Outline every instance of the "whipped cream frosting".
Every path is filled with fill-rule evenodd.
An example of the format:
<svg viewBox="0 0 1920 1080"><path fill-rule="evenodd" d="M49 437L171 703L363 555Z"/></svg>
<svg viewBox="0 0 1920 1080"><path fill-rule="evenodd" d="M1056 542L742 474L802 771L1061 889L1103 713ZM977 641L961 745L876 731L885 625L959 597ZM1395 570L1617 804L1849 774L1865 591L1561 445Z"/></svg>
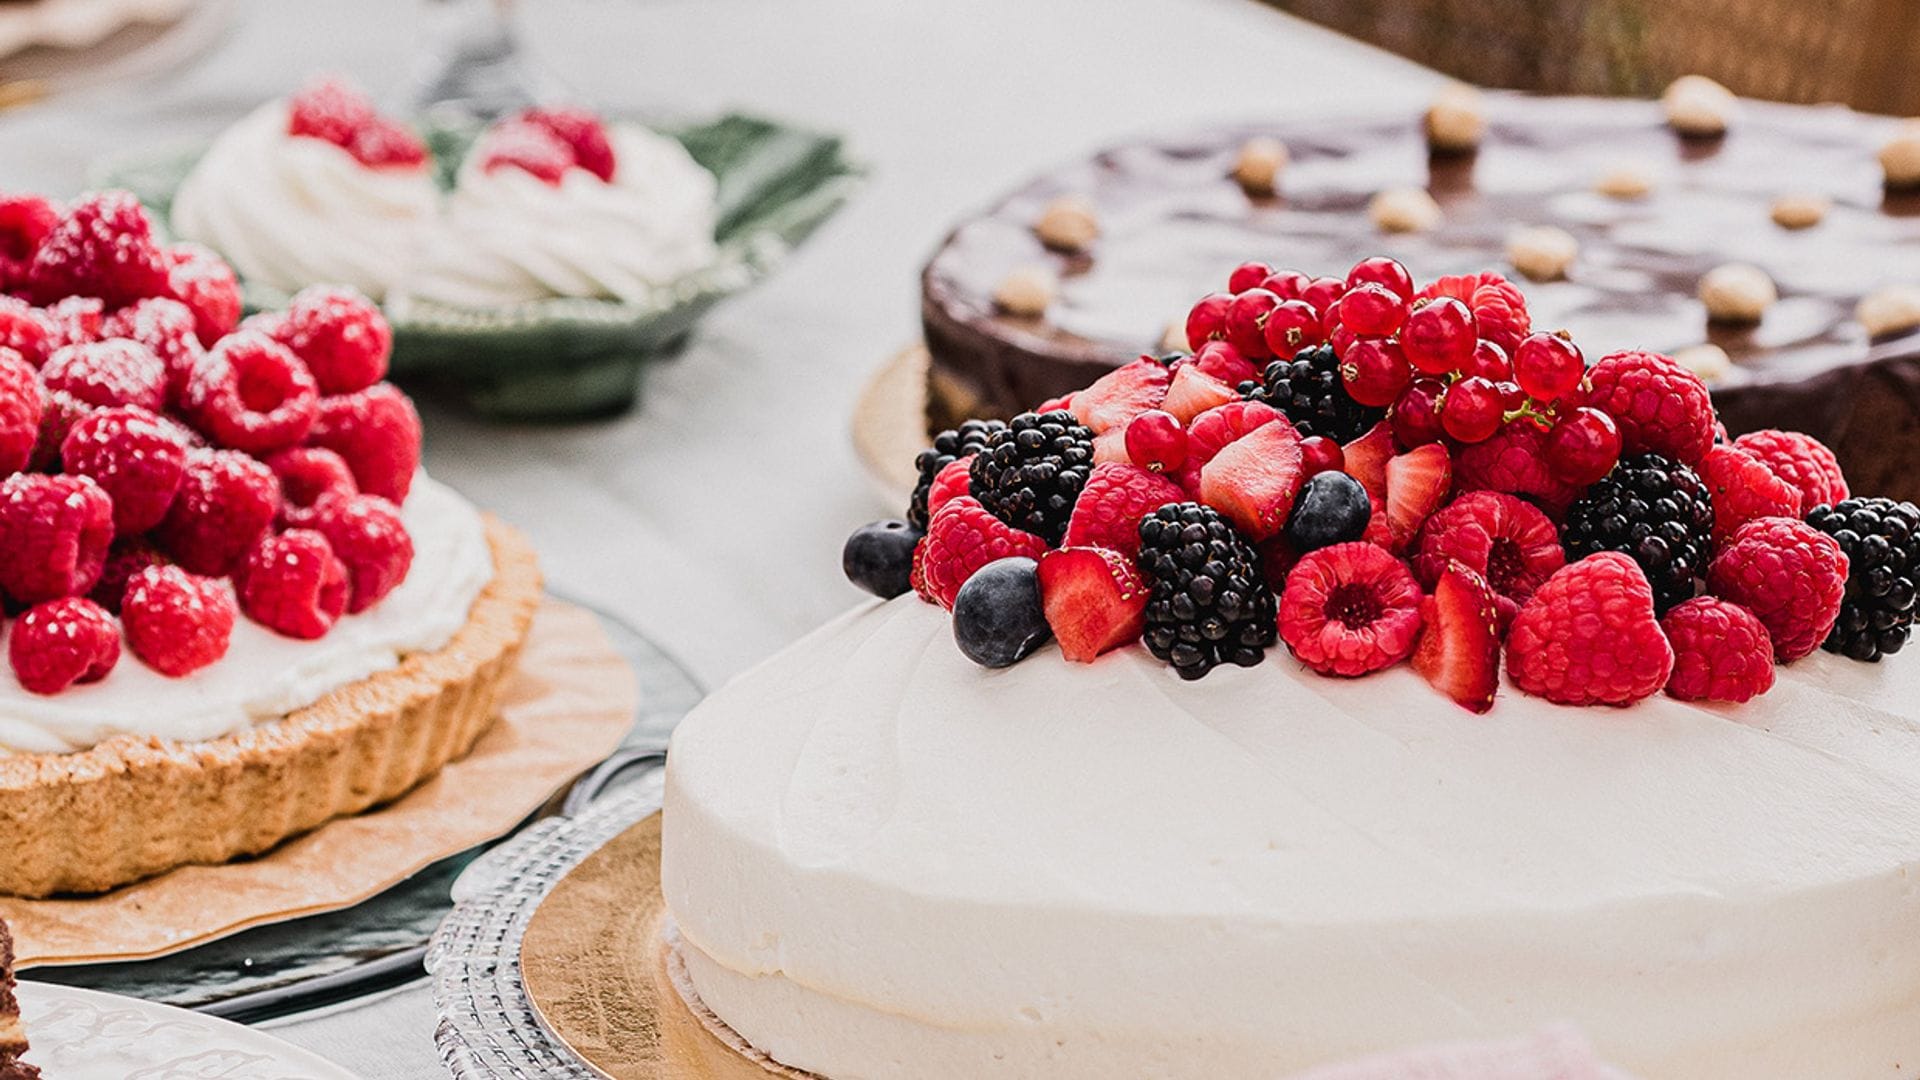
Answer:
<svg viewBox="0 0 1920 1080"><path fill-rule="evenodd" d="M468 155L418 273L409 278L405 291L410 298L464 307L499 306L556 296L641 301L653 290L715 261L715 177L695 162L678 141L628 124L608 128L617 166L610 184L582 169L569 169L555 186L517 168L483 169L484 142Z"/></svg>
<svg viewBox="0 0 1920 1080"><path fill-rule="evenodd" d="M859 607L716 693L682 724L672 743L665 803L662 883L693 986L709 1008L772 1058L840 1080L1151 1077L1173 1080L1270 1077L1363 1054L1448 1039L1511 1036L1560 1019L1577 1023L1606 1057L1651 1080L1913 1079L1920 1067L1920 662L1857 663L1821 653L1782 670L1773 692L1745 706L1706 707L1658 697L1626 710L1562 708L1505 687L1493 713L1477 717L1449 703L1404 666L1354 681L1313 676L1278 647L1256 669L1222 668L1190 684L1136 647L1078 666L1050 647L1008 670L985 671L958 654L946 614L911 597Z"/></svg>
<svg viewBox="0 0 1920 1080"><path fill-rule="evenodd" d="M492 556L479 512L458 494L423 475L417 476L401 513L416 550L409 574L399 586L367 611L344 616L325 637L311 641L283 637L241 616L237 617L226 657L183 678L169 678L145 666L127 650L106 679L48 696L32 694L10 677L0 677L0 752L57 753L85 750L115 735L147 735L181 741L210 740L281 716L315 702L330 691L396 666L406 654L444 647L465 622L475 600L493 576Z"/></svg>
<svg viewBox="0 0 1920 1080"><path fill-rule="evenodd" d="M439 194L428 166L369 168L333 142L288 134L288 106L275 101L261 107L224 133L198 162L177 193L170 212L171 227L181 238L202 242L221 253L246 280L290 292L315 283L349 284L378 301L417 264L438 215Z"/></svg>

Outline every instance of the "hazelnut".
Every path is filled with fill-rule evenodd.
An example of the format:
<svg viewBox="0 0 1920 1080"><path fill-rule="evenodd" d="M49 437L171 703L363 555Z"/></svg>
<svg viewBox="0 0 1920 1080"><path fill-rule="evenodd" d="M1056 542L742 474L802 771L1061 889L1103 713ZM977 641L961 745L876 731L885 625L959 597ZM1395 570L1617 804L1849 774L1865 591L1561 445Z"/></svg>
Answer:
<svg viewBox="0 0 1920 1080"><path fill-rule="evenodd" d="M1879 152L1879 159L1884 172L1886 186L1893 188L1920 187L1920 118L1905 121Z"/></svg>
<svg viewBox="0 0 1920 1080"><path fill-rule="evenodd" d="M1610 198L1627 200L1643 198L1653 190L1655 181L1652 171L1641 164L1625 164L1613 168L1599 177L1595 183L1595 191Z"/></svg>
<svg viewBox="0 0 1920 1080"><path fill-rule="evenodd" d="M1662 102L1669 125L1683 135L1699 137L1717 136L1725 132L1737 108L1737 99L1731 91L1716 81L1701 75L1686 75L1675 80L1663 93Z"/></svg>
<svg viewBox="0 0 1920 1080"><path fill-rule="evenodd" d="M1878 337L1920 327L1920 284L1898 284L1880 288L1863 298L1856 307L1855 316L1865 327L1870 337Z"/></svg>
<svg viewBox="0 0 1920 1080"><path fill-rule="evenodd" d="M1007 314L1023 317L1038 317L1043 314L1052 301L1057 289L1057 280L1053 272L1045 266L1031 265L1017 268L1007 274L994 291L993 298L997 306Z"/></svg>
<svg viewBox="0 0 1920 1080"><path fill-rule="evenodd" d="M1424 127L1430 148L1445 152L1462 152L1474 149L1479 145L1486 127L1484 100L1480 90L1460 83L1451 83L1440 90L1424 114Z"/></svg>
<svg viewBox="0 0 1920 1080"><path fill-rule="evenodd" d="M1728 263L1711 269L1699 282L1698 295L1705 305L1710 320L1718 322L1750 323L1759 321L1767 307L1778 299L1777 289L1771 278L1760 267L1741 263Z"/></svg>
<svg viewBox="0 0 1920 1080"><path fill-rule="evenodd" d="M1288 163L1290 156L1285 144L1276 138L1265 136L1255 136L1247 140L1240 148L1233 171L1234 178L1250 196L1269 196L1277 192L1279 175Z"/></svg>
<svg viewBox="0 0 1920 1080"><path fill-rule="evenodd" d="M1369 216L1376 227L1385 232L1395 233L1427 231L1438 226L1444 218L1440 207L1425 189L1411 186L1386 189L1376 194L1369 203Z"/></svg>
<svg viewBox="0 0 1920 1080"><path fill-rule="evenodd" d="M1773 201L1771 208L1771 219L1781 227L1795 230L1809 228L1820 223L1831 206L1831 199L1821 195L1804 193L1782 195Z"/></svg>
<svg viewBox="0 0 1920 1080"><path fill-rule="evenodd" d="M1099 234L1099 227L1093 206L1085 198L1077 196L1062 196L1050 201L1033 228L1037 237L1048 248L1065 253L1079 253L1090 247Z"/></svg>
<svg viewBox="0 0 1920 1080"><path fill-rule="evenodd" d="M1192 346L1188 339L1185 318L1169 322L1160 341L1160 350L1164 353L1189 353L1193 351Z"/></svg>
<svg viewBox="0 0 1920 1080"><path fill-rule="evenodd" d="M1672 358L1682 366L1710 385L1724 378L1732 369L1732 359L1722 347L1708 342L1677 350Z"/></svg>
<svg viewBox="0 0 1920 1080"><path fill-rule="evenodd" d="M1509 235L1506 245L1506 257L1516 270L1530 279L1543 282L1562 278L1578 253L1579 245L1575 237L1564 229L1544 225L1518 229Z"/></svg>

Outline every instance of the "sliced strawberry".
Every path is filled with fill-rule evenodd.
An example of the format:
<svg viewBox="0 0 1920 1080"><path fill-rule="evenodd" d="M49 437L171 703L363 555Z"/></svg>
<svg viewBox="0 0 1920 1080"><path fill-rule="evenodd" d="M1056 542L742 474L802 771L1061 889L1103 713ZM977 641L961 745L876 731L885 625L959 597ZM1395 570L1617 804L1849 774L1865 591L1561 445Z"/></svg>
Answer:
<svg viewBox="0 0 1920 1080"><path fill-rule="evenodd" d="M1046 553L1039 561L1038 576L1044 615L1067 660L1086 663L1111 650L1133 642L1141 636L1149 590L1130 558L1122 553L1100 547L1066 547Z"/></svg>
<svg viewBox="0 0 1920 1080"><path fill-rule="evenodd" d="M1131 456L1126 446L1125 437L1126 427L1122 425L1095 436L1093 444L1094 450L1094 463L1099 464L1104 463L1131 464Z"/></svg>
<svg viewBox="0 0 1920 1080"><path fill-rule="evenodd" d="M1395 553L1403 551L1411 545L1427 518L1443 504L1451 488L1452 478L1451 458L1443 443L1430 443L1388 460L1386 467L1386 514Z"/></svg>
<svg viewBox="0 0 1920 1080"><path fill-rule="evenodd" d="M1063 410L1071 411L1075 394L1070 393L1049 400L1036 407L1033 411L1040 413Z"/></svg>
<svg viewBox="0 0 1920 1080"><path fill-rule="evenodd" d="M951 462L939 471L929 488L927 499L927 512L930 519L945 503L958 496L968 495L970 491L970 465L975 455L968 454Z"/></svg>
<svg viewBox="0 0 1920 1080"><path fill-rule="evenodd" d="M1474 712L1483 713L1491 709L1499 683L1500 640L1494 594L1484 577L1454 562L1439 577L1432 595L1423 602L1424 629L1412 657L1412 666L1428 682L1457 703Z"/></svg>
<svg viewBox="0 0 1920 1080"><path fill-rule="evenodd" d="M1260 373L1256 365L1242 356L1233 346L1223 341L1211 341L1202 345L1194 355L1191 362L1198 370L1219 380L1229 387L1237 387L1240 383L1258 378Z"/></svg>
<svg viewBox="0 0 1920 1080"><path fill-rule="evenodd" d="M1227 445L1208 461L1201 471L1201 501L1224 515L1256 544L1282 531L1305 477L1299 434L1290 422L1278 418Z"/></svg>
<svg viewBox="0 0 1920 1080"><path fill-rule="evenodd" d="M1183 364L1176 370L1160 408L1176 417L1183 425L1191 422L1194 417L1211 409L1239 400L1239 395L1227 384L1191 364Z"/></svg>
<svg viewBox="0 0 1920 1080"><path fill-rule="evenodd" d="M1139 527L1141 519L1163 505L1187 500L1187 494L1180 486L1163 476L1124 463L1102 463L1095 466L1075 503L1063 540L1063 547L1100 547L1120 552L1130 559L1137 556L1140 544Z"/></svg>
<svg viewBox="0 0 1920 1080"><path fill-rule="evenodd" d="M1087 387L1073 394L1070 409L1074 416L1097 435L1123 426L1139 413L1161 406L1173 377L1168 368L1152 357L1143 357L1103 376Z"/></svg>
<svg viewBox="0 0 1920 1080"><path fill-rule="evenodd" d="M1369 431L1343 446L1344 461L1343 470L1360 482L1375 499L1384 500L1386 496L1386 464L1394 455L1395 446L1390 423L1382 420Z"/></svg>
<svg viewBox="0 0 1920 1080"><path fill-rule="evenodd" d="M1284 416L1265 402L1242 401L1227 404L1198 415L1188 426L1188 467L1197 470L1227 445L1258 428Z"/></svg>

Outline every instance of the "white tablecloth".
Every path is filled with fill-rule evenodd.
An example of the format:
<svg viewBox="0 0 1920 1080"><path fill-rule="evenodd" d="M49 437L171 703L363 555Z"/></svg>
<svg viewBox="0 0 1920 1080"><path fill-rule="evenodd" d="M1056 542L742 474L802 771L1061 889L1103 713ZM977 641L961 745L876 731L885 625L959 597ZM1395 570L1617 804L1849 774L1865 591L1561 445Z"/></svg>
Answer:
<svg viewBox="0 0 1920 1080"><path fill-rule="evenodd" d="M618 420L567 427L494 428L430 406L426 457L432 472L530 533L556 589L593 598L672 650L708 685L722 681L858 599L837 571L840 545L852 527L901 509L876 504L846 437L854 395L873 368L917 335L917 270L954 219L1045 165L1135 134L1209 121L1418 108L1438 82L1436 75L1246 0L978 0L938 3L892 0L523 1L527 46L596 104L701 115L736 106L846 133L873 173L867 188L776 279L714 313L683 357L650 373L639 410ZM393 0L241 0L239 25L202 63L153 85L95 90L0 116L0 189L79 190L99 158L210 135L268 96L284 93L317 69L344 72L376 92L401 92L419 11ZM418 986L376 1001L273 1024L278 1032L374 1080L440 1077L431 1043L432 1003Z"/></svg>

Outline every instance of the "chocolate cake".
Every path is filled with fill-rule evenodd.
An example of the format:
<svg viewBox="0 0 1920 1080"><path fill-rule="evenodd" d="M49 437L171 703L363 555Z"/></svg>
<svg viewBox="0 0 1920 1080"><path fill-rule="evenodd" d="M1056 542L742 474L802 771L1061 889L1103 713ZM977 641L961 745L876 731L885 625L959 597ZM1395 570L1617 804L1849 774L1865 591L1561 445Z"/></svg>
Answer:
<svg viewBox="0 0 1920 1080"><path fill-rule="evenodd" d="M1509 233L1520 226L1555 225L1573 234L1581 247L1564 281L1522 282L1538 328L1567 328L1591 358L1628 346L1670 352L1706 342L1725 348L1733 368L1712 384L1720 413L1734 434L1767 426L1803 430L1834 447L1856 487L1903 499L1920 499L1920 328L1872 339L1853 313L1862 297L1884 285L1920 279L1920 195L1886 190L1876 154L1898 122L1835 108L1744 103L1725 136L1704 139L1676 136L1656 102L1488 94L1486 132L1477 153L1432 155L1419 118L1232 127L1116 147L1038 178L953 231L923 273L923 321L930 355L930 420L936 430L965 415L1005 416L1086 384L1110 367L1154 351L1195 295L1223 287L1228 271L1249 253L1310 274L1341 274L1360 256L1379 253L1398 257L1421 279L1501 264ZM1710 324L1696 290L1706 271L1730 261L1757 264L1778 283L1780 297L1754 326ZM1427 232L1385 234L1366 212L1376 192L1406 185L1428 188L1445 213L1441 225ZM1069 195L1086 199L1098 217L1099 237L1082 252L1064 253L1043 246L1032 228L1051 201ZM996 309L993 293L1010 271L1037 264L1052 265L1061 283L1041 316L1023 317ZM1281 139L1290 155L1274 197L1251 196L1232 175L1241 147L1259 136ZM1833 200L1819 224L1791 230L1769 219L1775 199L1800 192ZM1600 194L1595 181L1623 167L1648 170L1653 189L1637 200Z"/></svg>
<svg viewBox="0 0 1920 1080"><path fill-rule="evenodd" d="M13 972L14 955L11 936L4 921L0 921L0 1080L36 1080L41 1075L36 1068L18 1059L28 1050L25 1031L14 990L15 986Z"/></svg>

